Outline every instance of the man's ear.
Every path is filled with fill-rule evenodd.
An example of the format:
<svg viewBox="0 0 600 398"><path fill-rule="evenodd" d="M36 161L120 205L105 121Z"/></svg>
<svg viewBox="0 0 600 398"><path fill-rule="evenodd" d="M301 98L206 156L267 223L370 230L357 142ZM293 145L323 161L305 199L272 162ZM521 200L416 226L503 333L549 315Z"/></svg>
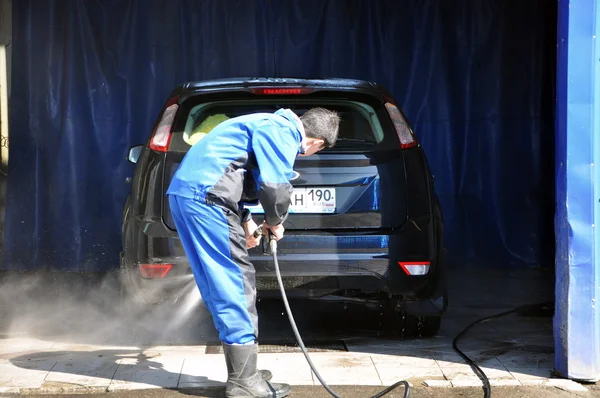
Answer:
<svg viewBox="0 0 600 398"><path fill-rule="evenodd" d="M324 146L325 142L323 139L313 139L312 145L319 147L320 147Z"/></svg>
<svg viewBox="0 0 600 398"><path fill-rule="evenodd" d="M322 139L311 138L307 138L306 147L305 146L305 151L304 153L299 155L300 156L309 156L323 149L324 147L325 141Z"/></svg>

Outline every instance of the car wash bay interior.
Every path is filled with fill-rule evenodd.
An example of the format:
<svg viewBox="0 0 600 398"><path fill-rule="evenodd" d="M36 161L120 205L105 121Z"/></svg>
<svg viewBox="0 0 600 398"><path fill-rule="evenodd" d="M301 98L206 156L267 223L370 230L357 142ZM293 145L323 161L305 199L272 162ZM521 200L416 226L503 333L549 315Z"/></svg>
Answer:
<svg viewBox="0 0 600 398"><path fill-rule="evenodd" d="M107 272L119 265L121 211L129 188L125 182L134 169L124 158L128 147L145 141L163 101L174 86L183 81L242 76L340 77L373 80L387 87L399 101L426 152L436 179L436 188L443 208L450 272L467 279L471 275L520 275L532 270L549 276L555 286L556 309L554 319L555 369L568 378L594 381L600 379L600 337L598 239L595 228L600 211L599 174L595 165L600 150L600 78L600 8L597 0L451 1L248 1L90 2L40 2L21 0L12 3L10 126L10 158L2 270L32 270L45 268L60 272ZM512 302L499 294L495 303ZM528 289L524 279L519 286Z"/></svg>

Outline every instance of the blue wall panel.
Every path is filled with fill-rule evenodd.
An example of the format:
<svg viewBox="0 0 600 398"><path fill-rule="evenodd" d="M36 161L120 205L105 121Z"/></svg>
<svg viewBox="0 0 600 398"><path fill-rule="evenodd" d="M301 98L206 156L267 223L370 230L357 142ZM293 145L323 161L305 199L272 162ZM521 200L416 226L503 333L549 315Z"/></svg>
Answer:
<svg viewBox="0 0 600 398"><path fill-rule="evenodd" d="M600 276L598 258L600 247L600 238L597 230L600 225L600 174L598 170L600 159L600 51L599 43L600 31L600 11L597 0L567 1L560 0L559 5L557 96L556 184L557 200L556 225L557 244L556 259L556 308L555 325L556 368L561 374L570 378L584 380L600 380L600 307L597 302L600 297Z"/></svg>

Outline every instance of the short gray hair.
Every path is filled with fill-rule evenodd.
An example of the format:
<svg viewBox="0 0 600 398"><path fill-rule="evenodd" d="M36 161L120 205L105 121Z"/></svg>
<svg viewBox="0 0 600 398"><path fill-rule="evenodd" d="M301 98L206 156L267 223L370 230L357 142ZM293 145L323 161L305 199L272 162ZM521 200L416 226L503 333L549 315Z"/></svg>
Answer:
<svg viewBox="0 0 600 398"><path fill-rule="evenodd" d="M310 138L321 139L325 141L325 146L329 148L335 145L337 138L339 129L340 117L337 112L323 108L317 107L307 110L300 118L304 127L306 136Z"/></svg>

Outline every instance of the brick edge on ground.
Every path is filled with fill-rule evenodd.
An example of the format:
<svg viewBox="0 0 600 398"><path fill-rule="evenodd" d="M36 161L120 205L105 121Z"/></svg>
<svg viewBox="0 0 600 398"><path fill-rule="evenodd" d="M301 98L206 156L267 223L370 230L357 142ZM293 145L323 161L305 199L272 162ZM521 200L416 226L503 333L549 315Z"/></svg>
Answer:
<svg viewBox="0 0 600 398"><path fill-rule="evenodd" d="M67 386L45 386L36 388L26 387L0 387L0 396L12 395L16 394L31 395L68 394L79 394L104 393L112 391L135 390L133 385L120 385L119 388L111 388L108 386L83 386L79 385ZM545 380L523 380L519 382L518 380L490 380L492 387L509 387L513 386L534 387L552 387L568 391L587 392L590 390L583 385L571 380L563 379L549 379ZM431 388L449 388L472 387L482 387L481 381L461 381L456 383L449 380L423 380L423 386ZM159 386L151 386L145 385L144 389L163 388ZM207 389L214 389L217 387L207 387Z"/></svg>
<svg viewBox="0 0 600 398"><path fill-rule="evenodd" d="M576 391L585 392L590 391L585 386L572 380L562 379L551 379L529 380L515 380L511 379L501 380L496 380L492 379L489 384L493 387L508 387L512 386L535 387L553 387L568 391ZM471 387L482 387L482 383L479 379L475 380L463 380L454 381L450 380L425 380L423 384L427 387L436 388L448 388Z"/></svg>

